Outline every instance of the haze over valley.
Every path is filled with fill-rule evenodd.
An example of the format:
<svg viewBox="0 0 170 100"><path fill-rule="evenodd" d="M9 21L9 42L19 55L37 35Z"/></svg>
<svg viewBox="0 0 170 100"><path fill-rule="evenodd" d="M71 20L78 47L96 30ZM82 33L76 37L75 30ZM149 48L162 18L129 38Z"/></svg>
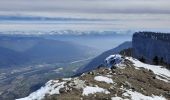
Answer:
<svg viewBox="0 0 170 100"><path fill-rule="evenodd" d="M64 97L69 97L75 100L85 99L99 100L97 99L118 100L136 100L140 99L145 100L165 100L170 98L170 85L169 70L170 66L169 57L170 17L170 0L0 0L0 83L0 100L13 100L17 99L22 100L71 100Z"/></svg>

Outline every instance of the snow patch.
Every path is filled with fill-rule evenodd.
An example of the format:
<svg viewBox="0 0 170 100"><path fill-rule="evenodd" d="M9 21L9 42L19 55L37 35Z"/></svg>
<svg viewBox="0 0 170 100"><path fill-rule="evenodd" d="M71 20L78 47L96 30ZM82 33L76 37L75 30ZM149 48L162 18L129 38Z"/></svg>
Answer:
<svg viewBox="0 0 170 100"><path fill-rule="evenodd" d="M106 76L110 78L114 76L109 74L107 75Z"/></svg>
<svg viewBox="0 0 170 100"><path fill-rule="evenodd" d="M57 80L51 80L49 81L48 81L44 87L42 87L38 90L30 94L28 97L17 99L15 100L42 100L45 96L45 95L49 94L50 95L56 94L60 94L59 91L61 88L65 88L64 87L65 82L60 82Z"/></svg>
<svg viewBox="0 0 170 100"><path fill-rule="evenodd" d="M112 97L111 100L126 100L120 97Z"/></svg>
<svg viewBox="0 0 170 100"><path fill-rule="evenodd" d="M101 76L96 76L95 75L94 80L102 82L105 82L109 84L110 83L114 83L112 79L107 77Z"/></svg>
<svg viewBox="0 0 170 100"><path fill-rule="evenodd" d="M130 60L133 64L135 66L138 68L142 68L141 67L145 68L149 70L151 70L156 74L158 75L157 79L160 79L166 82L170 82L170 71L162 66L152 65L147 64L143 63L138 60L131 57L126 57L126 59ZM162 76L164 78L161 78ZM161 77L159 77L160 75Z"/></svg>
<svg viewBox="0 0 170 100"><path fill-rule="evenodd" d="M109 94L111 93L107 90L96 86L97 87L86 86L83 90L83 94L81 95L86 96L90 95L88 94L101 93Z"/></svg>
<svg viewBox="0 0 170 100"><path fill-rule="evenodd" d="M61 80L66 81L71 81L72 78L64 78Z"/></svg>
<svg viewBox="0 0 170 100"><path fill-rule="evenodd" d="M116 67L121 67L122 64L121 63L123 60L122 56L118 54L114 55L112 55L108 56L105 60L106 65L111 68L111 67L115 66Z"/></svg>
<svg viewBox="0 0 170 100"><path fill-rule="evenodd" d="M80 89L84 88L86 86L85 81L81 80L77 78L74 78L74 83L69 85L71 85L71 86L75 88Z"/></svg>
<svg viewBox="0 0 170 100"><path fill-rule="evenodd" d="M128 90L127 89L125 93L123 93L123 96L127 96L131 98L131 100L166 100L164 97L160 96L146 96L138 92L133 91L135 92ZM120 100L121 100L121 99L120 98Z"/></svg>

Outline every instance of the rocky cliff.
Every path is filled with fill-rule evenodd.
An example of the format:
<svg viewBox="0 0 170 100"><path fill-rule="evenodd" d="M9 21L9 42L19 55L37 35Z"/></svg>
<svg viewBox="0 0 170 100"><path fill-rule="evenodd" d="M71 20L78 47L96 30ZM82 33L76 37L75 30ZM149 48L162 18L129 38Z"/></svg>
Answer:
<svg viewBox="0 0 170 100"><path fill-rule="evenodd" d="M136 32L133 36L132 42L133 50L133 57L138 58L138 59L142 58L142 57L146 59L147 62L152 63L153 59L157 56L160 60L161 59L167 63L170 63L170 34L166 33L162 33L148 32Z"/></svg>

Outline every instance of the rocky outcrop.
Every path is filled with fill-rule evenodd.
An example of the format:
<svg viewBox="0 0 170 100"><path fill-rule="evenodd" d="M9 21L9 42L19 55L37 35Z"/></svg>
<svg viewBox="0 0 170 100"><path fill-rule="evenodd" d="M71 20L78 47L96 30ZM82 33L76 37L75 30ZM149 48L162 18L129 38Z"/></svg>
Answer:
<svg viewBox="0 0 170 100"><path fill-rule="evenodd" d="M76 73L76 76L82 74L82 73L90 71L95 69L100 65L102 65L106 62L104 62L105 58L111 55L116 54L125 49L131 48L132 46L132 42L130 41L126 41L128 42L125 42L121 44L115 48L109 50L104 52L93 59L85 66L79 68Z"/></svg>
<svg viewBox="0 0 170 100"><path fill-rule="evenodd" d="M140 59L140 58L144 58L147 62L152 63L153 59L157 56L160 60L161 59L167 63L169 63L170 65L170 34L166 33L162 33L148 32L136 32L133 36L132 42L133 52L133 57Z"/></svg>

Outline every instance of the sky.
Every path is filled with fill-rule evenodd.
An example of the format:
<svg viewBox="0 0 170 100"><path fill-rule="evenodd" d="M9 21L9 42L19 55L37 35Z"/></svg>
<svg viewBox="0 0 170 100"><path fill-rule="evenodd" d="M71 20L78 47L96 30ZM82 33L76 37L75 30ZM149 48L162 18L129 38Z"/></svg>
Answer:
<svg viewBox="0 0 170 100"><path fill-rule="evenodd" d="M67 29L84 30L106 30L127 29L142 29L147 30L151 29L158 30L164 30L168 31L170 27L170 0L0 0L0 30L19 30L23 29L28 30L58 30L56 29L63 30ZM30 17L34 18L37 17L41 17L41 20L18 20L10 18L4 20L4 16L7 17L11 16L20 17ZM60 19L50 20L45 20L45 18L60 18ZM67 20L60 20L61 18L67 18Z"/></svg>

